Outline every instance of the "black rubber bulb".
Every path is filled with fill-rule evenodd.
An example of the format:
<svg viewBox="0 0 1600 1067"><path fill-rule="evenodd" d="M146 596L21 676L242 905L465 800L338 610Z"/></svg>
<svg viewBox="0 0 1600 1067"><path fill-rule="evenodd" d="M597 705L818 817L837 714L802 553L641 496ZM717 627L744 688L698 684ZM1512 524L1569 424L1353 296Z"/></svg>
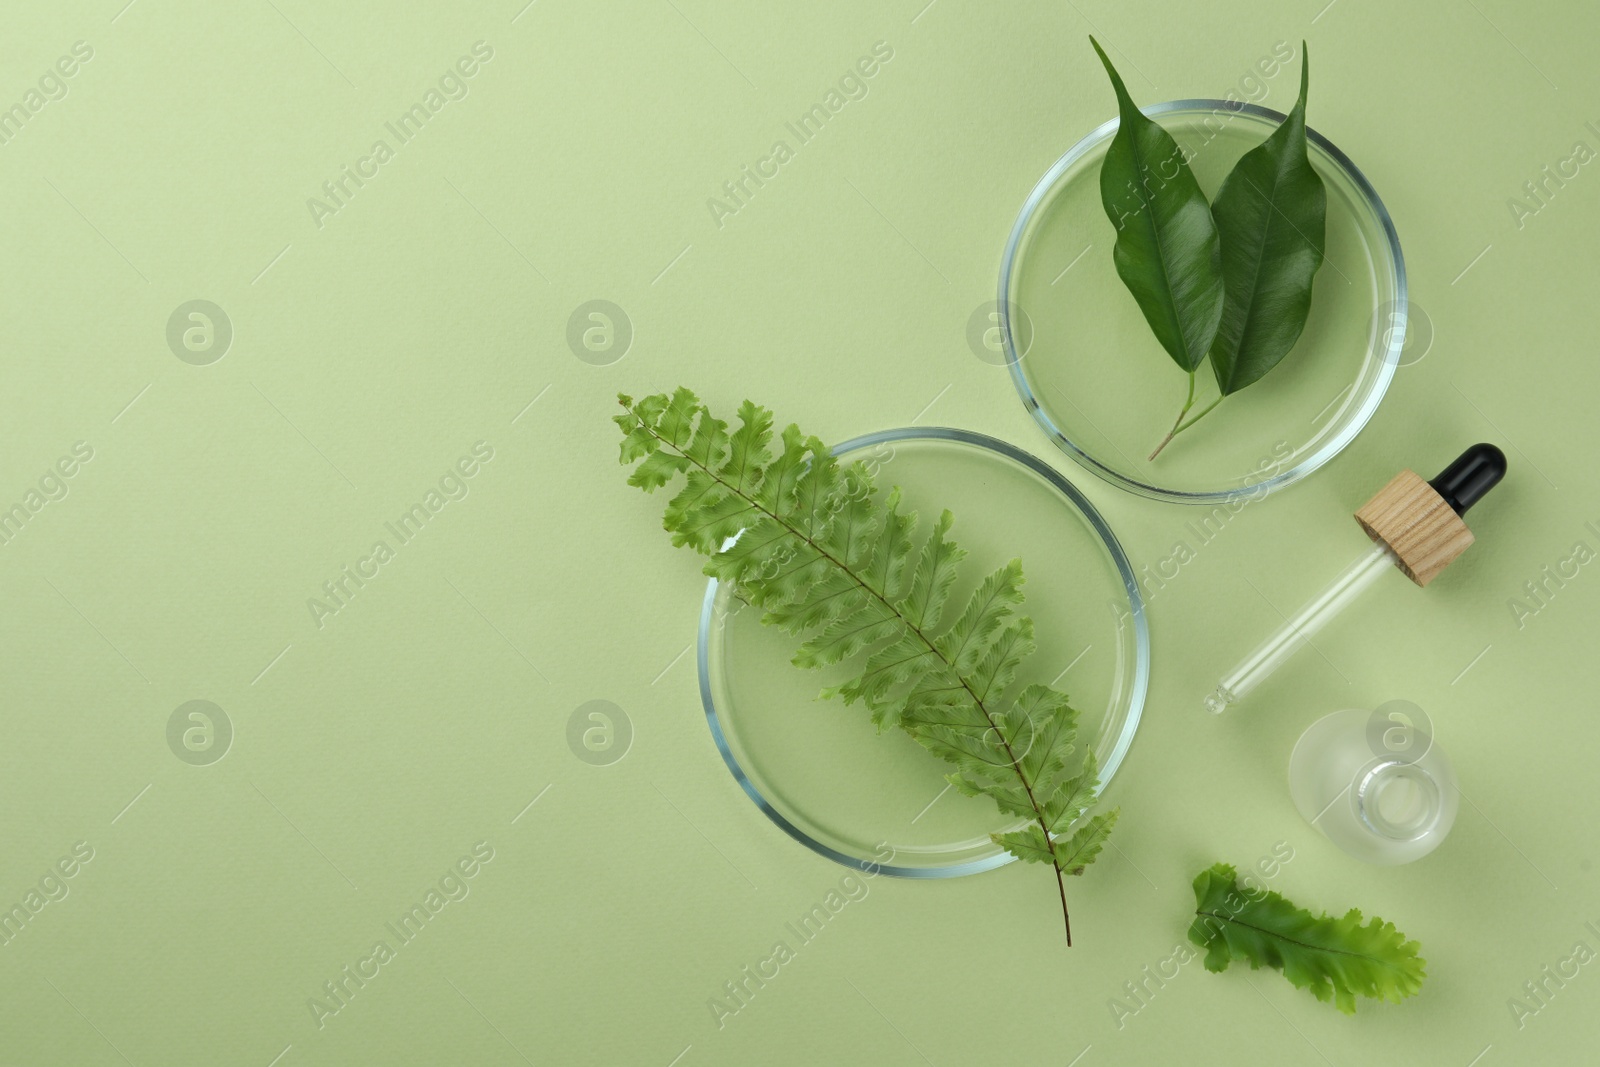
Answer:
<svg viewBox="0 0 1600 1067"><path fill-rule="evenodd" d="M1493 444L1479 443L1470 447L1428 483L1452 508L1458 515L1462 515L1501 481L1507 470L1507 461L1503 452Z"/></svg>

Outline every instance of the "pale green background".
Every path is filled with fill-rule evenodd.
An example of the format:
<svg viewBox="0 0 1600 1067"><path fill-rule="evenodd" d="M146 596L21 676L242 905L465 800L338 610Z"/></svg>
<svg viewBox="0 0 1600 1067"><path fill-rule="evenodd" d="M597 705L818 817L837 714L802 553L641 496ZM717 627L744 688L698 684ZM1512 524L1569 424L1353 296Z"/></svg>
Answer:
<svg viewBox="0 0 1600 1067"><path fill-rule="evenodd" d="M1585 169L1519 230L1505 202L1600 120L1593 8L1573 2L1084 4L717 5L703 1L326 5L300 0L103 0L91 4L5 5L0 105L10 106L78 39L95 55L1 152L6 323L0 504L9 508L79 439L95 456L0 554L5 679L0 900L9 906L80 839L95 857L0 955L0 1063L15 1064L681 1063L1239 1063L1581 1063L1600 1039L1600 977L1588 966L1519 1032L1506 1003L1600 921L1594 690L1600 579L1585 569L1520 630L1507 604L1525 582L1596 536L1594 289L1600 177ZM1138 98L1221 95L1278 41L1308 37L1317 56L1312 122L1360 162L1394 213L1416 297L1438 332L1352 449L1306 483L1240 515L1151 604L1155 667L1146 721L1115 787L1118 847L1074 886L1076 948L1063 948L1049 879L1018 867L942 884L878 880L720 1031L706 1004L844 873L780 834L738 791L705 731L689 645L702 581L616 466L611 395L689 383L722 408L749 394L828 439L912 421L966 426L1015 441L1066 471L1101 506L1139 566L1168 556L1192 515L1102 486L1049 448L1000 372L967 350L967 316L992 294L1002 240L1024 195L1053 159L1112 110L1085 34L1111 41ZM1319 908L1361 905L1422 941L1430 975L1420 998L1343 1017L1269 973L1206 974L1192 962L1119 1030L1107 1002L1183 939L1193 873L1219 857L1247 866L1283 840L1296 851L1273 885ZM1360 545L1347 514L1400 465L1435 468L1476 438L1506 447L1512 478L1471 516L1481 543L1425 593L1391 581L1237 715L1213 720L1196 703L1246 641L1316 587ZM1402 695L1431 710L1470 799L1441 851L1400 870L1358 866L1308 828L1290 806L1283 774L1292 740L1319 714ZM705 202L880 39L895 51L870 88L720 230ZM305 1002L479 840L496 856L419 937L319 1031ZM495 456L428 528L319 631L305 602L480 439ZM479 39L495 58L321 230L305 203ZM633 749L609 768L580 763L565 743L568 715L589 699L613 700L632 718ZM620 363L589 366L566 347L568 314L596 297L625 307L637 337ZM220 763L190 767L167 749L167 717L191 698L217 702L237 733ZM193 298L224 307L236 334L221 362L192 367L167 349L167 316ZM1279 76L1265 102L1283 108L1291 79Z"/></svg>

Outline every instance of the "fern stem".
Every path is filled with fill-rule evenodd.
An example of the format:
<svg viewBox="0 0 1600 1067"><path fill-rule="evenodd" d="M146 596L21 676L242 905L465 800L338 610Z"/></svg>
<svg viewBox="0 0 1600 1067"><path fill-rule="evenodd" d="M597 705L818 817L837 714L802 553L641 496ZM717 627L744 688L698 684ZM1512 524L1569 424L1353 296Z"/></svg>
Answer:
<svg viewBox="0 0 1600 1067"><path fill-rule="evenodd" d="M1014 772L1022 786L1046 841L1051 841L1051 836L1043 810L1008 738L983 701L927 635L900 612L888 598L859 577L855 572L811 537L797 528L786 518L764 507L759 501L724 479L706 464L699 461L656 431L645 418L639 424L664 447L669 448L758 512L778 523L811 548L902 621L906 627L949 671L967 693L999 739ZM1071 947L1070 917L1064 886L1063 873L1058 863L1051 859L1058 883L1068 947ZM630 405L623 405L630 413L637 414Z"/></svg>
<svg viewBox="0 0 1600 1067"><path fill-rule="evenodd" d="M1243 921L1235 916L1230 916L1207 910L1196 910L1198 916L1215 918L1221 921L1240 926L1306 950L1358 958L1400 972L1402 968L1390 961L1375 955L1335 948L1289 937L1278 930L1271 929Z"/></svg>
<svg viewBox="0 0 1600 1067"><path fill-rule="evenodd" d="M1057 863L1052 862L1054 868L1060 894L1066 934L1066 941L1068 949L1072 946L1070 922L1064 886L1063 872ZM1045 832L1048 840L1048 831Z"/></svg>

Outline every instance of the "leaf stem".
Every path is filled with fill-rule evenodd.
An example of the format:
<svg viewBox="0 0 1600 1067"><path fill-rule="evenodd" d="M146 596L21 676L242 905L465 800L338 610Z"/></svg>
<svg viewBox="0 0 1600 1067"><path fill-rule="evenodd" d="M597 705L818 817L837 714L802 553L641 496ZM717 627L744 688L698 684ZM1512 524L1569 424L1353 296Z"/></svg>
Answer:
<svg viewBox="0 0 1600 1067"><path fill-rule="evenodd" d="M1173 436L1186 430L1192 426L1207 414L1213 410L1221 403L1224 398L1220 395L1216 400L1202 409L1188 420L1174 429L1171 436Z"/></svg>
<svg viewBox="0 0 1600 1067"><path fill-rule="evenodd" d="M1069 949L1072 945L1070 921L1065 893L1063 874L1059 864L1053 863L1061 900L1066 936L1066 943ZM1046 829L1046 838L1048 841L1048 833ZM1044 824L1041 819L1041 826Z"/></svg>
<svg viewBox="0 0 1600 1067"><path fill-rule="evenodd" d="M1278 930L1271 929L1243 921L1235 916L1225 915L1213 911L1197 910L1196 914L1203 917L1209 917L1240 926L1310 951L1315 951L1358 958L1398 971L1403 969L1379 956L1331 947L1289 937Z"/></svg>
<svg viewBox="0 0 1600 1067"><path fill-rule="evenodd" d="M1188 397L1172 428L1148 457L1148 461L1153 461L1174 438L1178 434L1189 428L1217 407L1225 397L1221 395L1186 421L1185 418L1193 407L1195 402L1196 371L1189 371L1190 380Z"/></svg>
<svg viewBox="0 0 1600 1067"><path fill-rule="evenodd" d="M1153 461L1174 437L1179 430L1184 418L1194 405L1196 382L1196 371L1191 369L1188 373L1189 382L1187 398L1176 419L1172 428L1149 455L1146 461Z"/></svg>
<svg viewBox="0 0 1600 1067"><path fill-rule="evenodd" d="M641 419L641 426L662 445L670 448L749 505L751 511L756 511L781 524L792 534L827 560L902 621L908 630L944 665L967 693L999 739L1023 788L1047 843L1052 840L1043 809L1004 731L982 700L928 636L901 613L884 594L877 591L810 536L742 490L723 479L711 467L686 453L677 445L657 432L647 421ZM1068 948L1071 947L1070 917L1065 894L1063 872L1052 855L1052 864L1058 881ZM625 410L637 415L630 404L622 404Z"/></svg>

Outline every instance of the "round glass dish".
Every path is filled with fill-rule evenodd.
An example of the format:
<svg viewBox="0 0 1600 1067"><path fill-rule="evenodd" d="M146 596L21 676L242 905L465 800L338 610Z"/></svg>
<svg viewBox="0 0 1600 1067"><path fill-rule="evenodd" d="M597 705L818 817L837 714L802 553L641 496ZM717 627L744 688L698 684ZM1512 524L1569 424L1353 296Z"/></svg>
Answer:
<svg viewBox="0 0 1600 1067"><path fill-rule="evenodd" d="M1291 353L1259 382L1229 397L1215 412L1173 440L1154 462L1145 459L1171 426L1187 394L1188 380L1156 340L1111 261L1116 232L1101 206L1099 167L1119 123L1113 118L1085 137L1056 162L1031 192L1009 236L1000 276L998 308L1008 367L1024 403L1061 449L1105 480L1146 497L1190 503L1219 503L1270 492L1304 478L1342 450L1371 418L1392 379L1404 342L1407 303L1405 270L1397 234L1380 198L1360 171L1335 145L1308 127L1309 157L1328 191L1325 253L1305 330ZM1285 116L1260 106L1216 100L1179 100L1143 109L1184 148L1201 188L1212 198L1240 156L1264 140ZM1199 406L1217 395L1209 363L1199 368Z"/></svg>
<svg viewBox="0 0 1600 1067"><path fill-rule="evenodd" d="M848 666L817 672L798 670L788 662L801 640L767 625L714 579L706 590L699 626L698 663L703 704L713 738L734 777L760 809L795 839L841 864L919 879L958 876L998 867L1011 859L988 835L1020 824L987 801L954 794L942 778L950 769L897 728L878 733L863 707L817 697L822 687L848 675ZM912 540L915 547L944 507L957 517L951 534L969 553L945 612L952 621L981 577L1015 556L1024 560L1027 600L1022 609L1036 624L1037 651L1024 662L1015 684L1050 683L1067 692L1080 713L1079 738L1093 744L1104 783L1110 783L1133 740L1148 689L1149 634L1134 572L1112 532L1085 497L1057 471L1012 445L979 434L948 428L905 428L862 436L836 446L833 454L875 467L879 495L893 484L902 490L902 509L922 516Z"/></svg>

